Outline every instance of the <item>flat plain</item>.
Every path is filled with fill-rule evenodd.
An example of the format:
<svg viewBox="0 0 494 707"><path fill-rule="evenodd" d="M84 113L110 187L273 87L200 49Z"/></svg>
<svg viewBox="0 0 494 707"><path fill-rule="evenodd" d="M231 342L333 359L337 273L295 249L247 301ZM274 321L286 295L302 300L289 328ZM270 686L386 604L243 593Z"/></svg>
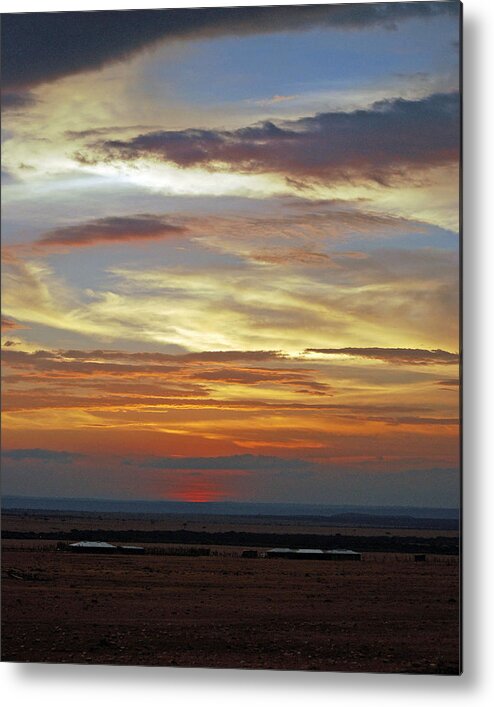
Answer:
<svg viewBox="0 0 494 707"><path fill-rule="evenodd" d="M210 557L194 557L154 554L171 548L148 544L145 556L81 555L58 551L53 541L4 539L2 551L2 660L22 662L116 664L298 670L459 674L459 565L457 556L427 555L427 562L414 562L412 554L364 553L361 562L330 562L241 557L242 548L214 546ZM41 521L46 529L55 527L54 517L44 516Z"/></svg>

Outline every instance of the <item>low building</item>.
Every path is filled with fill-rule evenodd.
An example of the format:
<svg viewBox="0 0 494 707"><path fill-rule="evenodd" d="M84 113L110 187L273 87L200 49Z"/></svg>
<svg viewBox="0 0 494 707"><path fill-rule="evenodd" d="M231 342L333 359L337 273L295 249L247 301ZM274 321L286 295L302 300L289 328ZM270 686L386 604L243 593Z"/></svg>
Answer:
<svg viewBox="0 0 494 707"><path fill-rule="evenodd" d="M113 554L117 553L128 554L144 554L144 548L137 546L117 546L106 542L94 541L80 541L82 542L73 543L68 546L68 549L73 552L81 553L100 554Z"/></svg>
<svg viewBox="0 0 494 707"><path fill-rule="evenodd" d="M273 558L296 559L324 560L361 561L361 554L351 550L331 550L311 549L277 548L266 551L266 557Z"/></svg>
<svg viewBox="0 0 494 707"><path fill-rule="evenodd" d="M244 558L258 558L258 552L255 550L244 550L242 553L241 557Z"/></svg>
<svg viewBox="0 0 494 707"><path fill-rule="evenodd" d="M361 553L356 552L351 550L337 550L333 550L325 551L325 559L329 560L342 561L361 561Z"/></svg>
<svg viewBox="0 0 494 707"><path fill-rule="evenodd" d="M69 546L69 550L73 552L84 553L105 554L116 553L120 549L116 546L106 542L92 541L80 541L82 542L71 543Z"/></svg>
<svg viewBox="0 0 494 707"><path fill-rule="evenodd" d="M118 548L117 549L125 554L144 554L144 548L139 546L118 546Z"/></svg>
<svg viewBox="0 0 494 707"><path fill-rule="evenodd" d="M270 558L299 559L306 559L317 560L324 559L324 552L319 549L306 549L284 548L274 548L266 552L266 556Z"/></svg>

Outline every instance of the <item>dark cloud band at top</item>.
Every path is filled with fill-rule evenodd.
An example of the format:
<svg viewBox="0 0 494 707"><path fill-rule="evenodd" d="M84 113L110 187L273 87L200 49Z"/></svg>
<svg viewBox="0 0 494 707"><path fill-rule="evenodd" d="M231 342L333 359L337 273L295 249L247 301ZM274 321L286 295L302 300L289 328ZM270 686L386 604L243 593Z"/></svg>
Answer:
<svg viewBox="0 0 494 707"><path fill-rule="evenodd" d="M364 4L196 8L153 10L3 14L2 19L2 75L4 88L21 88L30 87L73 74L101 68L108 63L125 59L160 41L165 41L310 29L316 27L356 30L376 26L394 28L398 22L413 18L428 18L440 15L459 16L459 2L405 2Z"/></svg>

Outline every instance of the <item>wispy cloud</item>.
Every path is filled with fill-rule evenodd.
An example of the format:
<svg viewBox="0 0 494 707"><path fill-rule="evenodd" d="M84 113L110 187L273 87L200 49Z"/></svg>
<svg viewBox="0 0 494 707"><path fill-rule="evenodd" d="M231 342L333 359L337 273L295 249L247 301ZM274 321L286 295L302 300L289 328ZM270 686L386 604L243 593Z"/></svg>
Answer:
<svg viewBox="0 0 494 707"><path fill-rule="evenodd" d="M291 259L284 264L256 262L257 243L248 268L242 263L227 266L145 267L114 266L110 269L106 286L80 292L56 276L46 262L20 260L15 255L5 264L3 306L5 314L20 321L79 333L87 337L103 337L104 341L123 339L179 346L187 352L210 351L280 351L295 355L305 348L325 348L328 330L336 346L355 346L365 337L377 346L383 346L389 338L385 327L393 327L395 342L402 344L418 339L433 348L448 350L456 336L458 302L456 295L458 266L455 254L438 250L375 250L358 257L345 251L330 254L331 278L327 277L327 269Z"/></svg>

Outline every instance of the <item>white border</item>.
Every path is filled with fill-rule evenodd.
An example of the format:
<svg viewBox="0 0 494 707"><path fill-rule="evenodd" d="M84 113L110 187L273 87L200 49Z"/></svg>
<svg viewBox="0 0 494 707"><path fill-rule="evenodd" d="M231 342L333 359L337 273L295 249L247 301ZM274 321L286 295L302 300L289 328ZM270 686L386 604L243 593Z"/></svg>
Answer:
<svg viewBox="0 0 494 707"><path fill-rule="evenodd" d="M464 0L464 157L465 201L464 304L465 379L464 444L464 674L460 677L275 672L85 666L1 664L0 675L4 704L34 704L38 707L102 705L108 701L119 707L150 704L210 707L266 705L300 706L335 705L375 707L416 707L418 701L436 707L488 705L494 696L493 648L492 644L494 595L492 549L494 534L489 518L492 514L494 468L489 468L490 439L492 435L489 414L494 396L491 330L493 296L494 236L491 226L493 139L492 81L494 41L492 31L494 4L491 0ZM268 2L226 2L221 0L146 2L118 0L108 1L2 0L1 12L13 12L170 7L271 4L290 4L279 0Z"/></svg>

